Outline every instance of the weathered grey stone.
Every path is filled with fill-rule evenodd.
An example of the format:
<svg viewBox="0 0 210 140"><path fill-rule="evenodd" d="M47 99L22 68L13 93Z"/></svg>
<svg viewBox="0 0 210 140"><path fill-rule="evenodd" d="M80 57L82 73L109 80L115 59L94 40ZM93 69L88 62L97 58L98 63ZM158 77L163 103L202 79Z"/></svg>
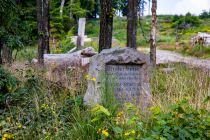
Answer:
<svg viewBox="0 0 210 140"><path fill-rule="evenodd" d="M148 71L148 67L149 61L148 57L144 54L137 51L131 48L113 48L111 49L107 49L102 51L101 53L96 55L91 58L89 68L89 77L93 78L93 80L89 80L88 83L88 88L87 90L84 98L85 104L93 106L94 105L101 102L102 92L101 88L106 88L104 84L105 83L102 83L103 78L102 75L104 72L108 77L109 78L105 80L109 80L112 83L109 76L110 74L114 74L116 75L116 79L119 79L119 81L114 83L118 85L122 84L125 85L126 90L125 91L125 97L126 95L124 102L127 102L138 103L144 106L148 104L150 97L150 89ZM116 85L114 85L114 92L116 99L119 99L119 95L122 91L122 87L116 87ZM128 92L128 87L130 87L131 92ZM127 96L131 96L128 99Z"/></svg>
<svg viewBox="0 0 210 140"><path fill-rule="evenodd" d="M85 30L86 18L79 18L79 23L78 32L77 43L77 47L79 47L84 46L85 32Z"/></svg>
<svg viewBox="0 0 210 140"><path fill-rule="evenodd" d="M85 66L89 64L89 57L91 57L96 54L96 53L93 48L89 47L91 48L86 48L72 53L62 54L45 54L44 57L45 64L56 65L56 66L65 65L68 67L69 66ZM83 60L84 59L86 60Z"/></svg>
<svg viewBox="0 0 210 140"><path fill-rule="evenodd" d="M165 73L171 73L175 71L175 68L162 68L161 71Z"/></svg>
<svg viewBox="0 0 210 140"><path fill-rule="evenodd" d="M192 46L194 46L198 44L198 45L202 45L206 47L210 47L210 34L209 33L205 33L199 32L198 34L193 37L192 37L190 41Z"/></svg>

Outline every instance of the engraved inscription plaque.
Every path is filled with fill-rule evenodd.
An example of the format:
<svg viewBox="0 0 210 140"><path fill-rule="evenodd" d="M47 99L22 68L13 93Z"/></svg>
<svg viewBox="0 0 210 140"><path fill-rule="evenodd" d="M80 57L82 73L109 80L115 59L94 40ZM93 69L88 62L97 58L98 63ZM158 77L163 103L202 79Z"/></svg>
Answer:
<svg viewBox="0 0 210 140"><path fill-rule="evenodd" d="M118 65L108 64L105 69L107 77L107 82L114 87L111 88L113 88L115 95L116 99L117 99L124 102L125 101L139 102L139 98L141 93L142 73L141 71L142 71L141 65Z"/></svg>

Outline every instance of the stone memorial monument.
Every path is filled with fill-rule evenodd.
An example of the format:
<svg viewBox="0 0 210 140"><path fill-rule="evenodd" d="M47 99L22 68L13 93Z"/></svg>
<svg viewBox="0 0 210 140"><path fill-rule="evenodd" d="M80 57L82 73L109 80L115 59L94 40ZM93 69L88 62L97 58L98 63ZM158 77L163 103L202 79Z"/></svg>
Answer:
<svg viewBox="0 0 210 140"><path fill-rule="evenodd" d="M129 102L145 106L148 105L150 98L150 87L149 83L148 70L149 58L145 54L137 52L138 51L131 48L114 48L110 49L103 50L100 54L98 54L92 57L90 61L89 72L89 77L94 77L94 80L88 80L88 88L85 95L84 100L85 104L92 106L102 101L102 88L106 88L111 87L106 84L113 86L113 91L115 99L122 103ZM105 85L102 78L104 78L103 73L105 74L105 79L106 83Z"/></svg>
<svg viewBox="0 0 210 140"><path fill-rule="evenodd" d="M79 18L79 24L78 31L77 44L77 48L82 48L80 47L84 46L85 32L85 30L86 18Z"/></svg>

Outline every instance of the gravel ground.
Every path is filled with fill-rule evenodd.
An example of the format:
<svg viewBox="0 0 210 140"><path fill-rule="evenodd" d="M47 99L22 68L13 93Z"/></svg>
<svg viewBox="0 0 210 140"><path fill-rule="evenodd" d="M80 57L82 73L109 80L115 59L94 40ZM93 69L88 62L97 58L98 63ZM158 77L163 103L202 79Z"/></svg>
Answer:
<svg viewBox="0 0 210 140"><path fill-rule="evenodd" d="M178 53L170 51L162 50L157 50L157 64L159 64L171 62L182 62L187 64L193 67L201 68L203 69L210 70L210 59L204 59L193 57L188 56L184 56ZM143 51L148 53L149 51L149 49L139 49L137 50Z"/></svg>

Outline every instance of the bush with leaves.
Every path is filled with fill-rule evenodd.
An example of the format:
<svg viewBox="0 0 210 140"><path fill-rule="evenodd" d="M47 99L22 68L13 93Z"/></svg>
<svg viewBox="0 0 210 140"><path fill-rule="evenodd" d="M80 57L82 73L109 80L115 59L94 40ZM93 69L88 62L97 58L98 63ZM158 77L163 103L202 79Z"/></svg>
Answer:
<svg viewBox="0 0 210 140"><path fill-rule="evenodd" d="M209 111L202 109L195 109L191 106L189 104L187 100L182 101L177 103L170 106L168 112L164 112L158 107L151 107L150 109L151 115L142 115L146 113L144 113L138 108L135 105L128 103L125 104L124 109L115 114L111 114L107 109L100 105L96 105L91 111L93 115L92 124L97 130L100 139L107 139L105 138L114 139L122 139L120 140L130 139L134 140L135 139L160 139L165 140L169 139L173 140L178 139L191 139L189 140L198 139L206 139L206 140L210 138L210 120Z"/></svg>
<svg viewBox="0 0 210 140"><path fill-rule="evenodd" d="M182 16L175 15L173 19L172 20L173 24L172 27L175 27L179 29L186 29L192 27L194 27L200 25L201 21L200 21L199 17L195 16L190 13L188 13L184 16L180 15Z"/></svg>
<svg viewBox="0 0 210 140"><path fill-rule="evenodd" d="M169 109L169 113L164 113L159 109L161 108L155 107L151 108L152 114L151 118L149 120L151 123L151 127L147 135L148 136L153 139L191 139L189 140L198 139L206 139L206 140L210 138L210 120L209 111L208 111L204 109L195 109L191 106L189 104L187 100L183 100L183 101L176 103L178 104L173 104Z"/></svg>
<svg viewBox="0 0 210 140"><path fill-rule="evenodd" d="M7 103L11 102L18 99L16 96L16 98L12 98L10 97L14 96L17 91L19 87L19 81L13 76L2 67L0 65L0 109L3 109Z"/></svg>

